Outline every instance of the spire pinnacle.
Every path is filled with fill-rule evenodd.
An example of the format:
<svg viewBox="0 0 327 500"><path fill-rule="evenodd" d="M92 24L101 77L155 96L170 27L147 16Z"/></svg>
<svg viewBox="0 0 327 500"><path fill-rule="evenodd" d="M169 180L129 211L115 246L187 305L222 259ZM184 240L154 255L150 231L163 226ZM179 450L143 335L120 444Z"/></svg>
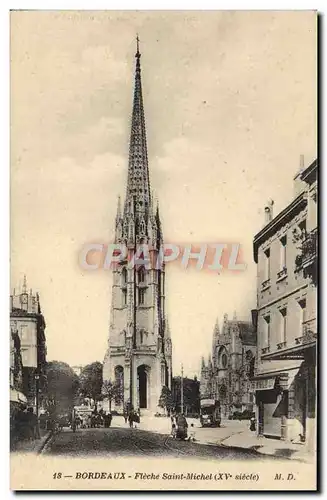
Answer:
<svg viewBox="0 0 327 500"><path fill-rule="evenodd" d="M117 207L117 218L118 220L121 216L121 198L122 197L118 196Z"/></svg>
<svg viewBox="0 0 327 500"><path fill-rule="evenodd" d="M24 277L22 289L22 293L26 294L27 292L27 283L26 276L24 273Z"/></svg>

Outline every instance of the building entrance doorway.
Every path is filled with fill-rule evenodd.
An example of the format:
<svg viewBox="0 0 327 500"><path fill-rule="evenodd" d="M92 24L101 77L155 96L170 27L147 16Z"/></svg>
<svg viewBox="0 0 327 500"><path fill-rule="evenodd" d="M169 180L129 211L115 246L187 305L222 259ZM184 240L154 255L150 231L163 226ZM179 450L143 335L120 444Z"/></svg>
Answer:
<svg viewBox="0 0 327 500"><path fill-rule="evenodd" d="M148 384L149 370L147 366L145 365L140 365L137 370L138 380L138 387L139 405L140 409L144 409L148 408Z"/></svg>

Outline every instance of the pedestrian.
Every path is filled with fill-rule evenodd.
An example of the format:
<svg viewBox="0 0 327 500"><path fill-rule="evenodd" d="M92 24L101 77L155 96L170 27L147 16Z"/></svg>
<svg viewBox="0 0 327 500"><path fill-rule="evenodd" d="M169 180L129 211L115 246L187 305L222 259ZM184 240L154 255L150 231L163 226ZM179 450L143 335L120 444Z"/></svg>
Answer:
<svg viewBox="0 0 327 500"><path fill-rule="evenodd" d="M28 408L27 416L28 416L27 420L28 432L28 439L32 440L36 438L36 432L37 418L33 411L33 408Z"/></svg>
<svg viewBox="0 0 327 500"><path fill-rule="evenodd" d="M98 414L96 416L96 427L98 428L100 427L102 422L101 416L102 415Z"/></svg>
<svg viewBox="0 0 327 500"><path fill-rule="evenodd" d="M133 423L134 428L137 428L137 424L139 423L140 419L138 414L137 411L134 411L133 414Z"/></svg>
<svg viewBox="0 0 327 500"><path fill-rule="evenodd" d="M130 410L128 418L129 422L130 429L131 428L133 427L134 418L134 414L133 410Z"/></svg>
<svg viewBox="0 0 327 500"><path fill-rule="evenodd" d="M170 418L171 422L171 436L174 438L176 438L176 421L174 416L172 414Z"/></svg>
<svg viewBox="0 0 327 500"><path fill-rule="evenodd" d="M128 415L126 411L126 409L123 414L124 420L125 420L125 424L127 424L128 419Z"/></svg>
<svg viewBox="0 0 327 500"><path fill-rule="evenodd" d="M81 424L82 420L81 422L81 418L79 414L77 413L76 412L75 422L77 430Z"/></svg>
<svg viewBox="0 0 327 500"><path fill-rule="evenodd" d="M176 437L180 439L185 440L187 437L187 430L188 426L187 421L184 415L183 414L179 414L176 420L177 426L177 433Z"/></svg>
<svg viewBox="0 0 327 500"><path fill-rule="evenodd" d="M171 435L173 439L176 439L177 432L176 425L173 421L171 429Z"/></svg>
<svg viewBox="0 0 327 500"><path fill-rule="evenodd" d="M189 441L190 441L194 442L195 440L195 430L194 425L195 424L191 423L190 430L190 434L188 440Z"/></svg>
<svg viewBox="0 0 327 500"><path fill-rule="evenodd" d="M255 415L253 414L250 420L250 429L251 431L255 431L256 429L256 424Z"/></svg>

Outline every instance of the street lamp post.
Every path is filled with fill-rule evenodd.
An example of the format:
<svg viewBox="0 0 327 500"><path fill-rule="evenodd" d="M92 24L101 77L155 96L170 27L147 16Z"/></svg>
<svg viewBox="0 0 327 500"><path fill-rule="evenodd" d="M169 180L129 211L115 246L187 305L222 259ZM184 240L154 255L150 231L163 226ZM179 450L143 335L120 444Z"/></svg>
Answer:
<svg viewBox="0 0 327 500"><path fill-rule="evenodd" d="M40 377L38 373L36 373L35 376L35 381L36 399L36 436L38 440L40 438L39 421L39 381Z"/></svg>

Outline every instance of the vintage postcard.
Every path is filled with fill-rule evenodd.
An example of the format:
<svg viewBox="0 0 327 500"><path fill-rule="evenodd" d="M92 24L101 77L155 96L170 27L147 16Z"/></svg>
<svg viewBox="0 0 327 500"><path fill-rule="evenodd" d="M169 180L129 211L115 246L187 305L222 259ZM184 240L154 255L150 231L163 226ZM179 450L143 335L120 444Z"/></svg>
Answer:
<svg viewBox="0 0 327 500"><path fill-rule="evenodd" d="M10 302L10 399L11 489L24 490L315 490L317 437L317 214L318 192L317 129L317 12L311 11L11 11L11 279Z"/></svg>

